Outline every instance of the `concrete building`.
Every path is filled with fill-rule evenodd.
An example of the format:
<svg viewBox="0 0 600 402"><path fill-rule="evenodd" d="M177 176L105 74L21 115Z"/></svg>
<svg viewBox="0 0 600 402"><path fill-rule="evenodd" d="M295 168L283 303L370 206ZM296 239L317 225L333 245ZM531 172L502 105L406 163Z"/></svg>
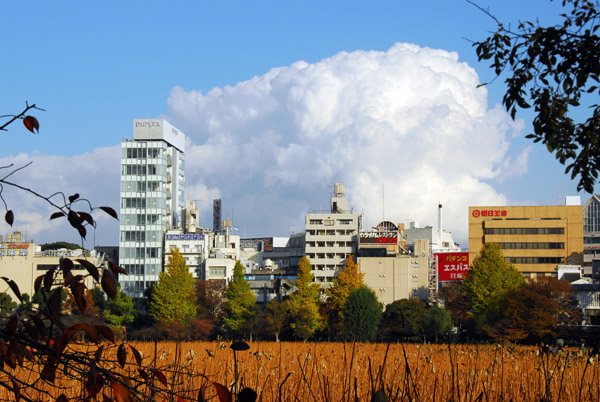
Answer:
<svg viewBox="0 0 600 402"><path fill-rule="evenodd" d="M461 246L455 242L451 233L443 228L442 209L442 204L438 204L438 222L437 227L428 226L420 228L418 223L413 221L409 222L409 226L405 231L407 248L412 251L415 240L420 240L425 239L429 241L430 252L434 253L445 252L461 252Z"/></svg>
<svg viewBox="0 0 600 402"><path fill-rule="evenodd" d="M129 272L119 278L121 288L137 302L143 295L144 291L157 282L159 273L162 271L164 258L163 251L166 231L180 226L184 204L185 168L184 150L185 138L183 133L163 119L134 119L133 124L133 139L125 139L121 145L121 187L119 265Z"/></svg>
<svg viewBox="0 0 600 402"><path fill-rule="evenodd" d="M363 238L370 238L361 233L361 242L359 246L357 261L360 270L364 274L364 283L375 291L379 302L385 305L389 304L397 300L417 297L424 300L428 300L429 292L429 245L426 239L414 240L414 253L407 254L403 248L391 242L380 243L376 245L370 242L362 243ZM387 234L380 232L371 232L378 234L377 238L394 239ZM374 249L380 249L376 253Z"/></svg>
<svg viewBox="0 0 600 402"><path fill-rule="evenodd" d="M60 258L64 257L72 259L74 263L73 275L81 275L85 277L85 284L89 290L94 288L94 280L83 267L74 260L84 258L98 266L103 264L103 254L97 253L93 250L69 250L65 249L42 251L40 246L36 246L35 242L24 240L20 232L16 232L7 236L7 241L2 242L0 238L0 276L9 278L16 283L21 294L28 294L31 298L34 294L34 282L37 277L43 275L51 269L59 267ZM11 296L14 302L19 302L5 281L1 281L1 291ZM60 274L58 279L62 281Z"/></svg>
<svg viewBox="0 0 600 402"><path fill-rule="evenodd" d="M314 281L320 283L322 287L330 287L337 272L343 268L346 257L351 254L356 254L358 239L358 234L361 227L361 216L355 213L349 208L348 201L345 195L345 189L343 184L335 184L329 211L325 212L314 212L306 214L305 227L305 252L313 267Z"/></svg>
<svg viewBox="0 0 600 402"><path fill-rule="evenodd" d="M567 205L545 206L485 206L469 207L469 261L473 262L484 243L497 243L501 246L505 259L513 264L526 278L538 276L556 275L558 265L583 265L583 209L581 205L576 205L578 200L567 197Z"/></svg>
<svg viewBox="0 0 600 402"><path fill-rule="evenodd" d="M600 270L600 196L594 194L586 203L583 208L584 220L584 267L583 273L586 277L592 275L593 266L597 266L597 270Z"/></svg>

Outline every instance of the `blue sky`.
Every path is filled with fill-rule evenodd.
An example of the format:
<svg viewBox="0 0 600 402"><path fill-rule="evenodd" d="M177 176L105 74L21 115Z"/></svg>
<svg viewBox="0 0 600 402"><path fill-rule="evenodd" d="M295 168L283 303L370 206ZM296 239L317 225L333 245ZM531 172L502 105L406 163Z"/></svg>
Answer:
<svg viewBox="0 0 600 402"><path fill-rule="evenodd" d="M530 114L520 114L522 130L508 129L489 140L505 150L487 168L497 173L479 175L473 171L466 176L477 181L477 191L461 195L455 205L452 189L468 193L470 187L451 183L448 177L439 177L439 194L433 186L419 192L428 196L407 195L411 181L401 182L400 177L372 174L361 181L350 178L352 161L324 163L322 167L328 173L296 176L284 166L303 171L303 163L295 161L294 145L333 147L341 137L351 143L362 134L343 136L346 131L329 130L330 140L307 143L297 137L287 139L285 130L304 130L306 125L295 126L275 113L267 113L256 130L264 131L257 139L276 144L270 160L252 152L250 146L236 147L241 138L224 134L239 129L238 135L254 136L240 129L244 122L219 121L222 133L198 123L205 116L223 117L225 101L234 110L251 110L253 101L261 106L260 85L274 85L267 73L281 67L296 88L306 84L313 94L324 83L316 75L287 68L300 61L345 80L348 85L370 85L374 78L353 81L348 72L359 74L370 51L387 53L396 43L410 43L422 48L440 49L458 54L457 69L465 62L477 75L480 83L493 77L486 63L478 63L469 39L481 39L496 26L491 19L466 1L411 1L358 2L354 1L252 2L138 1L116 2L0 2L0 53L0 106L1 114L17 113L27 100L47 110L36 114L40 121L40 134L34 136L15 124L4 136L1 164L35 162L17 177L32 188L81 192L96 203L118 207L118 158L113 157L123 137L132 137L132 118L165 117L189 135L193 161L188 160L188 189L203 204L207 225L210 220L209 198L222 197L224 210L230 211L243 236L284 235L302 230L304 212L327 207L331 182L346 181L351 204L366 214L368 225L375 225L383 212L376 209L383 203L363 194L385 186L385 217L397 221L416 219L423 225L435 225L436 202L443 202L448 220L444 225L466 246L467 204L503 202L510 204L556 204L560 196L576 194L576 184L563 174L563 167L541 146L533 146L523 138L530 128ZM25 197L6 195L16 213L16 226L38 242L75 238L59 223L38 222L41 216L48 216L40 204ZM503 21L539 18L541 22L555 21L560 8L556 1L508 1L479 3ZM485 151L480 147L469 149L468 137L456 142L448 140L451 133L431 144L445 144L445 149L461 160ZM405 176L428 177L426 172L438 171L446 165L428 164L426 157L412 164L398 147L397 157L408 164ZM107 221L97 232L96 244L117 244L118 226ZM504 86L500 79L488 86L484 102L490 111L501 101ZM478 127L492 117L494 130L509 124L495 114L473 124ZM375 160L361 166L361 172L386 171ZM246 177L230 167L245 159L254 159L245 166ZM230 172L223 176L202 162L202 157ZM315 119L313 106L303 105L303 121ZM435 156L433 147L415 146L412 151ZM219 145L233 152L215 151L222 159L205 157ZM357 142L352 157L368 160ZM274 164L278 152L289 152L287 161ZM409 207L416 197L428 212ZM186 110L198 98L205 109ZM357 56L335 60L340 51ZM412 74L407 83L419 83L420 76ZM387 59L381 62L378 77L386 70ZM397 183L403 184L396 194L391 188ZM307 157L301 160L310 166L316 163ZM420 164L430 170L409 170ZM10 229L4 224L0 232L8 233ZM354 69L353 59L363 60ZM407 75L419 72L406 67ZM294 109L286 109L290 116L296 116ZM484 137L473 144L486 143ZM581 193L583 203L589 197Z"/></svg>

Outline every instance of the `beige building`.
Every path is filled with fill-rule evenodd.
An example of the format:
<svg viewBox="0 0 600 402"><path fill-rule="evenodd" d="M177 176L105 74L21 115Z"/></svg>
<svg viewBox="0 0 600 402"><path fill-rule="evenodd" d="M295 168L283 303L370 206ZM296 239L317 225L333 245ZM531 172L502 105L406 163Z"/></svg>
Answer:
<svg viewBox="0 0 600 402"><path fill-rule="evenodd" d="M534 206L485 206L469 207L469 261L473 261L477 256L483 245L489 243L497 243L501 246L505 259L513 264L526 277L556 275L558 265L583 265L583 206L578 205Z"/></svg>
<svg viewBox="0 0 600 402"><path fill-rule="evenodd" d="M383 252L375 253L376 247L373 243L360 244L357 261L360 270L364 275L364 283L375 291L379 302L385 305L389 304L397 300L417 297L424 300L428 299L429 273L429 245L427 240L415 240L414 245L415 249L413 254L404 253L398 243L394 244L389 241L382 243L376 243ZM377 239L394 239L380 233ZM361 240L369 237L363 236Z"/></svg>
<svg viewBox="0 0 600 402"><path fill-rule="evenodd" d="M67 257L72 259L75 264L74 275L80 274L85 276L89 273L79 264L75 260L78 258L84 258L100 266L101 261L97 261L94 251L88 252L81 250L57 250L41 252L40 247L31 242L24 241L18 232L13 235L9 235L6 242L0 242L0 277L6 277L13 280L17 285L21 294L28 294L31 298L34 293L34 282L37 277L46 273L48 270L58 266L61 257ZM7 293L16 301L18 300L4 280L0 282L0 291ZM94 286L92 277L87 275L85 284L90 289Z"/></svg>

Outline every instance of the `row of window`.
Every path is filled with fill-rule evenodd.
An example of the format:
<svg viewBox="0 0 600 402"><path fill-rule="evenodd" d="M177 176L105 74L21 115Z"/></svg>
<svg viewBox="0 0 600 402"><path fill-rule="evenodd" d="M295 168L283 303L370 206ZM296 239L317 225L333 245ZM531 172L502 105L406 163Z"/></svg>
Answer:
<svg viewBox="0 0 600 402"><path fill-rule="evenodd" d="M156 258L160 257L161 253L161 248L151 247L147 248L141 247L125 247L120 250L120 258Z"/></svg>
<svg viewBox="0 0 600 402"><path fill-rule="evenodd" d="M308 224L315 225L334 226L336 220L332 219L310 219ZM349 225L353 223L353 219L337 219L337 223L340 225Z"/></svg>
<svg viewBox="0 0 600 402"><path fill-rule="evenodd" d="M357 232L354 230L345 230L341 229L343 230L307 230L307 234L309 235L326 236L347 235L353 235Z"/></svg>
<svg viewBox="0 0 600 402"><path fill-rule="evenodd" d="M165 208L166 202L164 198L160 197L149 197L145 198L129 197L123 197L121 200L121 208L147 208L145 207L152 208Z"/></svg>
<svg viewBox="0 0 600 402"><path fill-rule="evenodd" d="M353 246L353 242L341 241L335 242L331 241L323 242L318 242L308 241L310 242L306 242L306 247L348 247Z"/></svg>
<svg viewBox="0 0 600 402"><path fill-rule="evenodd" d="M139 192L156 191L160 191L163 189L162 182L156 181L121 181L121 192Z"/></svg>
<svg viewBox="0 0 600 402"><path fill-rule="evenodd" d="M505 257L506 261L513 264L564 264L564 258L560 257Z"/></svg>
<svg viewBox="0 0 600 402"><path fill-rule="evenodd" d="M504 242L500 244L502 249L565 249L565 244L561 242Z"/></svg>
<svg viewBox="0 0 600 402"><path fill-rule="evenodd" d="M326 259L324 258L330 259L337 258L344 259L348 256L344 253L307 253L307 257L310 259L317 259L315 258L322 259Z"/></svg>
<svg viewBox="0 0 600 402"><path fill-rule="evenodd" d="M122 158L135 159L144 159L151 158L155 159L158 158L162 158L162 154L163 148L126 148L122 150ZM136 146L142 143L134 143Z"/></svg>
<svg viewBox="0 0 600 402"><path fill-rule="evenodd" d="M57 267L58 270L59 265L57 264L39 264L36 266L36 270L41 271L47 271ZM74 264L74 270L81 270L84 268L79 264Z"/></svg>
<svg viewBox="0 0 600 402"><path fill-rule="evenodd" d="M162 223L161 219L161 215L157 214L121 214L121 223L127 225L143 225L160 224Z"/></svg>
<svg viewBox="0 0 600 402"><path fill-rule="evenodd" d="M535 235L558 234L565 234L565 228L485 228L485 234L488 235Z"/></svg>
<svg viewBox="0 0 600 402"><path fill-rule="evenodd" d="M144 274L153 275L158 275L161 271L161 264L122 264L121 267L125 269L129 275L146 275ZM127 279L125 277L119 280L120 282Z"/></svg>
<svg viewBox="0 0 600 402"><path fill-rule="evenodd" d="M150 164L146 165L132 164L123 164L121 174L126 175L163 175L166 171L166 167L162 165Z"/></svg>

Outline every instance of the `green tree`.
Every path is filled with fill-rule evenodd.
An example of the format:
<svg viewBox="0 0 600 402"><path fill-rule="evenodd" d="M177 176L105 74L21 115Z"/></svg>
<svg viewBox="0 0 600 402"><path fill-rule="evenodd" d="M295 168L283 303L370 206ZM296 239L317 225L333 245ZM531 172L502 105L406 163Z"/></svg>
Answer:
<svg viewBox="0 0 600 402"><path fill-rule="evenodd" d="M121 327L127 324L131 324L134 320L136 315L136 311L132 297L126 295L118 285L117 290L117 297L114 299L110 298L106 301L105 308L103 312L103 315L109 323L117 327Z"/></svg>
<svg viewBox="0 0 600 402"><path fill-rule="evenodd" d="M166 267L166 272L160 273L158 282L152 292L151 299L149 303L149 315L162 324L180 323L196 315L195 299L195 281L187 266L184 258L176 247L171 248Z"/></svg>
<svg viewBox="0 0 600 402"><path fill-rule="evenodd" d="M59 242L48 243L44 243L40 245L41 249L41 251L52 250L57 250L62 248L70 250L73 250L82 249L81 245L80 245L73 243L62 241L57 241Z"/></svg>
<svg viewBox="0 0 600 402"><path fill-rule="evenodd" d="M5 293L0 293L0 314L3 316L10 314L13 309L17 306L17 303L13 301L10 295L4 292Z"/></svg>
<svg viewBox="0 0 600 402"><path fill-rule="evenodd" d="M423 322L427 312L426 307L426 303L416 297L409 299L401 299L387 305L382 317L382 325L380 329L381 336L388 339L396 339L409 338L418 339L423 333Z"/></svg>
<svg viewBox="0 0 600 402"><path fill-rule="evenodd" d="M558 24L544 27L537 21L525 21L512 25L501 22L486 10L481 9L497 22L497 31L484 40L474 43L479 60L492 60L491 67L497 77L506 74L507 89L503 99L504 106L514 119L517 108L524 109L534 107L533 133L526 136L536 142L542 142L574 178L579 175L578 190L584 189L591 194L597 180L600 167L600 143L597 139L600 122L600 106L595 99L600 93L600 38L597 30L600 26L600 17L597 2L592 0L563 0L562 5L565 9Z"/></svg>
<svg viewBox="0 0 600 402"><path fill-rule="evenodd" d="M291 294L288 302L290 318L290 327L292 328L294 335L304 340L310 338L315 332L321 328L323 324L319 309L320 297L320 288L319 284L313 282L312 267L308 258L304 255L299 262L298 279L294 282L298 290Z"/></svg>
<svg viewBox="0 0 600 402"><path fill-rule="evenodd" d="M353 256L349 255L346 259L344 268L339 272L333 282L333 286L326 290L327 297L327 302L338 314L339 320L343 321L344 318L343 313L344 306L349 295L353 291L360 288L364 283L364 273L361 273L357 265L353 260Z"/></svg>
<svg viewBox="0 0 600 402"><path fill-rule="evenodd" d="M225 314L223 318L225 324L228 331L238 337L245 337L251 334L253 321L256 311L255 309L256 297L245 278L244 269L243 265L237 260L234 268L233 277L226 289Z"/></svg>
<svg viewBox="0 0 600 402"><path fill-rule="evenodd" d="M494 243L484 244L479 254L473 262L463 283L463 288L471 306L471 311L476 322L477 328L488 332L488 327L493 327L499 317L500 309L508 293L522 285L524 281L522 274L516 270L514 266L504 259L500 246Z"/></svg>
<svg viewBox="0 0 600 402"><path fill-rule="evenodd" d="M351 291L347 298L343 308L344 324L344 328L347 338L361 342L374 340L378 329L382 314L381 304L378 301L375 292L366 286L363 285L357 289Z"/></svg>
<svg viewBox="0 0 600 402"><path fill-rule="evenodd" d="M423 329L425 337L437 343L441 337L449 331L451 326L451 318L449 313L443 308L437 306L433 306L428 309L423 321Z"/></svg>
<svg viewBox="0 0 600 402"><path fill-rule="evenodd" d="M273 331L275 335L276 342L279 342L279 337L285 326L288 320L289 316L288 311L289 309L287 300L279 301L273 299L268 302L266 306L266 310L268 313L267 324Z"/></svg>

